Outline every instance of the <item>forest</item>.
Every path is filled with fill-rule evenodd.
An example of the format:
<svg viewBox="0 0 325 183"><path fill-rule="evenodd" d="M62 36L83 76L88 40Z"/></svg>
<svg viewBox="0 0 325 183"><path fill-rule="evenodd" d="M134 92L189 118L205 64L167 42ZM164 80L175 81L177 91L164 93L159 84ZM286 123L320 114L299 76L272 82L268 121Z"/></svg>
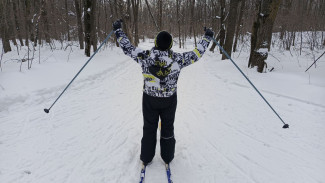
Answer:
<svg viewBox="0 0 325 183"><path fill-rule="evenodd" d="M132 182L163 183L325 183L325 0L0 0L0 183L128 183ZM147 167L141 157L145 149L142 144L148 136L152 147L148 154L155 155ZM160 49L158 34L169 32L165 38L167 49ZM161 155L168 144L173 161L166 162Z"/></svg>
<svg viewBox="0 0 325 183"><path fill-rule="evenodd" d="M198 37L204 34L203 27L211 28L215 33L215 38L219 43L230 55L244 45L249 45L251 53L248 66L252 68L257 66L257 72L262 72L265 67L265 61L268 56L267 51L275 47L285 50L290 50L292 46L301 53L303 49L313 50L322 49L325 45L325 0L94 0L1 0L0 5L0 32L3 48L1 49L2 55L11 51L13 46L18 50L24 46L28 47L28 54L21 60L29 62L28 69L33 60L33 52L37 51L39 46L49 45L52 49L57 48L57 40L61 43L69 43L64 46L61 45L61 49L66 49L75 42L80 43L76 46L85 51L85 55L89 57L91 53L91 46L95 51L98 46L112 30L112 23L118 19L123 19L123 28L135 46L147 38L153 39L160 30L167 30L174 36L174 40L181 48L188 39L194 39L195 45ZM209 49L214 52L216 44ZM278 39L271 39L275 34ZM224 54L221 59L226 59Z"/></svg>

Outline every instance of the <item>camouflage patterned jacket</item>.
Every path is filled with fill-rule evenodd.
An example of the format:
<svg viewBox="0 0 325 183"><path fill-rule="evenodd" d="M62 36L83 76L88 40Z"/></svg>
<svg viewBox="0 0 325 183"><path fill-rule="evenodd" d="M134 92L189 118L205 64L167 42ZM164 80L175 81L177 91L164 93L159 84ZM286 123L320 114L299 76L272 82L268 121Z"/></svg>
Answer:
<svg viewBox="0 0 325 183"><path fill-rule="evenodd" d="M192 51L181 53L176 53L171 50L166 51L162 51L158 50L154 47L149 51L145 51L141 49L137 48L132 45L127 37L124 32L120 29L115 31L118 42L124 53L132 58L142 67L142 71L144 79L144 86L143 91L147 94L154 97L169 97L176 93L177 89L177 83L180 72L183 68L194 63L200 59L203 55L210 43L212 37L205 36L202 40L198 42L197 47Z"/></svg>

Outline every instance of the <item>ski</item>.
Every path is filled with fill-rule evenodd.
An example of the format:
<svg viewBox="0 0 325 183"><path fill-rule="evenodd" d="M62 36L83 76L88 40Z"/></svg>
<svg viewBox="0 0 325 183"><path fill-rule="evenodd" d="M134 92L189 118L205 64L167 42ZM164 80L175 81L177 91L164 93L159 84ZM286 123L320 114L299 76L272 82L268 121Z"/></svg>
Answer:
<svg viewBox="0 0 325 183"><path fill-rule="evenodd" d="M140 177L140 182L138 183L144 183L145 176L146 166L144 165L142 165Z"/></svg>
<svg viewBox="0 0 325 183"><path fill-rule="evenodd" d="M169 164L165 164L166 171L168 182L169 183L173 183L172 179L171 178L171 172Z"/></svg>

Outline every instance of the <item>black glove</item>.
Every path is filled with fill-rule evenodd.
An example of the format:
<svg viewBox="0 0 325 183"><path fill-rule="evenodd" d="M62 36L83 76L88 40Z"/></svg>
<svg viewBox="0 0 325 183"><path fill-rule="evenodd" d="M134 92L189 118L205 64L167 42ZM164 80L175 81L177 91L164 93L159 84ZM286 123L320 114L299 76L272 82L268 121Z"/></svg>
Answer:
<svg viewBox="0 0 325 183"><path fill-rule="evenodd" d="M113 30L116 31L116 30L121 28L122 26L122 22L124 22L120 19L118 20L116 20L113 24Z"/></svg>
<svg viewBox="0 0 325 183"><path fill-rule="evenodd" d="M205 27L204 29L205 31L205 36L213 37L214 33L211 29Z"/></svg>

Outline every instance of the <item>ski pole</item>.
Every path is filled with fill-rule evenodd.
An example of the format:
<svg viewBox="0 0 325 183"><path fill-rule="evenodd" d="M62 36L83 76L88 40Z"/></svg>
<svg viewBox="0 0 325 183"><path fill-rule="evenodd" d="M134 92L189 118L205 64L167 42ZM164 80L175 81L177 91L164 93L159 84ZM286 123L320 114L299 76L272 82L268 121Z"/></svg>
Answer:
<svg viewBox="0 0 325 183"><path fill-rule="evenodd" d="M312 65L310 65L310 67L304 72L306 72L319 60L325 53L325 51L323 54L316 59Z"/></svg>
<svg viewBox="0 0 325 183"><path fill-rule="evenodd" d="M289 128L289 124L286 124L279 115L273 108L269 103L259 91L254 85L242 71L238 66L232 59L224 49L218 44L216 40L212 37L212 39L221 50L226 56L226 57L230 59L231 61L235 66L241 73L252 86L256 91L268 105L277 116L282 122L284 124L283 128Z"/></svg>
<svg viewBox="0 0 325 183"><path fill-rule="evenodd" d="M112 30L106 38L101 44L98 49L94 52L88 60L79 71L70 82L61 93L53 103L50 107L51 108L45 109L43 110L47 113L49 113L50 110L62 95L67 89L80 73L86 66L101 48L107 41L113 33L114 31Z"/></svg>

